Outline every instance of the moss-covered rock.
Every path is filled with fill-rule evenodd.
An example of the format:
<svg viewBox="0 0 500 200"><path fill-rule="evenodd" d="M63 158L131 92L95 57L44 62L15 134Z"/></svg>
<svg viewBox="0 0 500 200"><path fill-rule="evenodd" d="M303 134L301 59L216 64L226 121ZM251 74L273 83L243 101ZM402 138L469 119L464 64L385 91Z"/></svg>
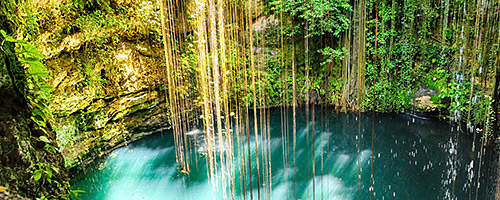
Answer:
<svg viewBox="0 0 500 200"><path fill-rule="evenodd" d="M69 193L69 186L67 172L64 166L63 158L60 153L55 150L56 142L56 134L52 130L50 124L43 128L32 120L32 111L24 94L24 88L18 84L18 87L13 87L14 83L21 80L17 80L13 75L6 75L9 76L8 84L0 86L0 131L0 176L0 186L6 186L7 190L0 194L1 199L22 199L20 196L26 197L34 199L42 196L49 197L53 199L63 197ZM6 60L6 56L0 56L0 76L4 75L8 68L15 68L16 66ZM19 73L17 77L24 76L24 73Z"/></svg>
<svg viewBox="0 0 500 200"><path fill-rule="evenodd" d="M118 144L140 135L142 131L149 131L163 127L168 127L169 122L165 93L160 88L165 84L163 60L164 61L159 32L159 10L157 3L149 1L107 1L111 9L100 7L89 9L68 11L60 10L61 7L54 7L61 13L67 13L64 19L49 17L45 20L52 25L42 30L36 41L46 59L45 63L54 78L48 83L56 88L51 99L51 110L54 116L53 125L57 133L58 146L64 156L67 165L74 166L86 161L89 156L97 156ZM190 26L186 18L186 32ZM47 7L52 5L39 5Z"/></svg>
<svg viewBox="0 0 500 200"><path fill-rule="evenodd" d="M431 112L435 111L440 107L434 103L431 99L431 96L435 96L435 95L439 94L439 91L433 90L428 87L430 86L425 85L421 85L414 95L411 103L415 110L421 112Z"/></svg>

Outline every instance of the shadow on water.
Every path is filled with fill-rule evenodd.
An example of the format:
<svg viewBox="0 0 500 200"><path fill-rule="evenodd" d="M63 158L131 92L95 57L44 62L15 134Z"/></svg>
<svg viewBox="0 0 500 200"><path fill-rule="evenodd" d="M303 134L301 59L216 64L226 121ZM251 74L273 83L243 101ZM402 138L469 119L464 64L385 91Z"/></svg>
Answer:
<svg viewBox="0 0 500 200"><path fill-rule="evenodd" d="M472 137L462 132L457 146L457 126L432 119L423 119L405 114L375 114L374 167L374 199L464 199L475 198L476 193L479 158L479 141L476 141L475 149L472 149ZM193 130L188 135L191 144L189 154L192 159L190 165L191 170L189 175L180 173L175 162L175 153L171 131L151 135L114 151L72 180L72 188L87 191L79 197L83 199L222 199L221 184L216 188L209 182L204 152L204 136L201 130ZM325 116L321 116L320 108L316 109L315 138L312 142L312 121L306 122L306 114L304 109L298 109L297 120L297 199L312 199L313 186L311 145L314 141L315 183L315 199L358 199L369 199L370 195L371 157L371 129L372 119L371 114L362 114L359 120L357 114L338 113L328 108ZM288 114L290 135L286 140L289 145L285 152L288 159L284 165L283 153L280 109L270 109L270 139L259 137L259 144L269 144L271 155L272 192L262 198L285 199L294 199L294 168L293 161L291 112ZM486 199L486 186L489 180L486 175L489 163L489 159L483 159L482 173L485 178L479 179L478 199ZM243 198L240 181L240 172L237 167L247 161L234 157L236 198ZM255 162L252 162L253 198L257 197ZM252 161L255 161L255 140L252 135L250 145ZM361 123L360 136L360 152L358 158L358 123ZM242 150L245 156L248 149L245 144ZM265 171L261 161L261 179ZM323 151L323 166L321 166L321 155ZM234 148L235 157L239 149ZM358 190L358 168L360 185ZM246 143L247 138L239 138ZM264 160L262 152L259 159ZM248 198L248 179L246 185ZM329 119L322 122L318 119ZM250 133L254 133L251 125Z"/></svg>

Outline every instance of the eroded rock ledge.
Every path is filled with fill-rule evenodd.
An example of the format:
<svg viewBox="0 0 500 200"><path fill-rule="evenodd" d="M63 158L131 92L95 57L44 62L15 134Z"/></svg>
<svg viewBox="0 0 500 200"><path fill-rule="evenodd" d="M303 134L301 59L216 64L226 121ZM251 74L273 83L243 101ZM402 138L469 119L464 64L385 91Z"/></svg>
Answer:
<svg viewBox="0 0 500 200"><path fill-rule="evenodd" d="M77 166L91 161L122 142L139 137L143 132L169 126L169 120L165 94L165 86L162 48L157 30L152 29L149 23L154 23L160 19L154 13L157 8L153 6L141 5L148 1L113 1L109 1L110 10L102 6L94 8L95 10L82 10L83 13L66 13L60 9L62 5L52 5L40 4L40 9L50 11L51 15L45 19L45 25L41 27L41 32L36 41L37 47L44 56L45 64L53 77L49 83L56 89L52 94L50 108L53 114L52 125L57 134L57 143L67 166Z"/></svg>

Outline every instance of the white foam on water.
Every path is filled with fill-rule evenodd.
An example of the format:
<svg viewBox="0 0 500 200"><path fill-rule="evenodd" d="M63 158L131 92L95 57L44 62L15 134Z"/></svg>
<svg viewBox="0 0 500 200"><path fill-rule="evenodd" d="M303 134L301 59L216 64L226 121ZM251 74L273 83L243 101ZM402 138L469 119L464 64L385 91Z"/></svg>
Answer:
<svg viewBox="0 0 500 200"><path fill-rule="evenodd" d="M336 158L334 164L331 169L330 173L335 174L337 174L341 172L350 161L351 159L349 155L345 154L338 154Z"/></svg>
<svg viewBox="0 0 500 200"><path fill-rule="evenodd" d="M293 184L290 180L290 182L278 184L277 186L273 186L272 197L274 199L290 199L290 194L293 190Z"/></svg>
<svg viewBox="0 0 500 200"><path fill-rule="evenodd" d="M186 133L186 135L191 136L196 135L201 133L203 132L199 129L194 129Z"/></svg>
<svg viewBox="0 0 500 200"><path fill-rule="evenodd" d="M351 188L344 185L341 179L332 175L325 175L323 176L315 176L315 189L314 193L317 200L323 197L323 199L338 200L347 200L354 199L356 188ZM313 186L313 182L312 178L309 182L305 192L303 194L301 199L312 199Z"/></svg>
<svg viewBox="0 0 500 200"><path fill-rule="evenodd" d="M153 172L151 172L152 176L144 177L138 177L142 174L132 173L124 173L120 176L110 180L107 185L106 194L106 199L112 200L127 199L139 200L144 199L159 199L164 198L165 193L169 193L174 199L178 199L180 193L172 191L181 191L184 186L180 180L171 180L177 171L175 167L171 167L167 168L159 168ZM150 177L156 177L153 179Z"/></svg>
<svg viewBox="0 0 500 200"><path fill-rule="evenodd" d="M304 138L306 134L306 133L310 132L310 128L312 124L312 122L308 122L310 123L307 123L307 126L301 130L298 136L300 138Z"/></svg>

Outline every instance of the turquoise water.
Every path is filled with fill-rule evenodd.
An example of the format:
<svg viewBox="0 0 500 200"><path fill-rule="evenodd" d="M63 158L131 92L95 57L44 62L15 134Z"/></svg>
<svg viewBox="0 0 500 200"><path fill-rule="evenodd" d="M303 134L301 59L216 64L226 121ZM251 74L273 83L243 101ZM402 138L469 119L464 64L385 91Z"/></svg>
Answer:
<svg viewBox="0 0 500 200"><path fill-rule="evenodd" d="M457 145L457 125L449 124L443 121L415 118L409 115L393 115L377 114L374 119L368 114L362 115L338 113L329 109L316 108L314 125L310 115L307 121L305 109L299 109L297 115L297 176L294 175L292 136L292 112L288 113L289 137L283 140L282 135L282 119L279 108L269 110L270 138L259 137L261 199L313 199L313 193L316 199L370 199L371 155L372 120L375 124L374 156L373 173L374 180L373 193L374 199L476 199L476 190L478 199L487 199L489 183L489 150L483 153L481 173L478 186L480 147L479 139L472 148L472 135L461 131ZM220 179L213 184L208 180L206 159L203 153L204 147L204 137L202 131L194 128L188 135L189 142L190 174L180 173L175 162L175 151L171 132L153 134L114 151L72 179L72 188L87 191L78 197L85 199L224 199ZM246 156L248 152L246 138L240 138L244 144L242 151L244 156L235 157L234 162L235 189L234 193L235 199L257 199L257 191L255 139L251 136L250 143L252 166L252 190L250 195L248 178L243 182L240 167L243 161L247 165ZM314 191L312 169L312 130L313 124L315 129L314 137L315 159ZM271 154L270 168L264 156ZM254 134L252 117L250 123L250 134ZM360 150L358 154L358 129L360 137ZM283 155L283 146L284 140L288 145ZM263 168L270 169L271 184L267 176L269 171ZM239 155L238 148L234 148L235 156ZM226 178L232 171L225 170ZM228 200L232 198L227 189ZM284 165L284 154L288 158ZM218 167L218 178L222 173Z"/></svg>

